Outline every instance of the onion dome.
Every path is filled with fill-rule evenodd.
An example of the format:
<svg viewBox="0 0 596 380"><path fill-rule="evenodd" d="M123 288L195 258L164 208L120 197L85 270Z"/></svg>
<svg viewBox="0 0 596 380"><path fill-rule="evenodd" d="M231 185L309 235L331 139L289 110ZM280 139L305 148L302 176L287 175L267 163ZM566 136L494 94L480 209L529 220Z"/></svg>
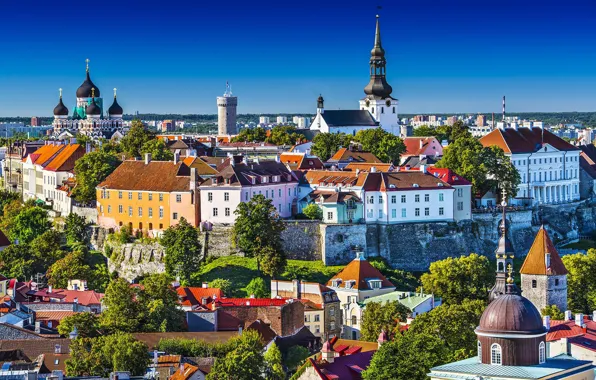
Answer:
<svg viewBox="0 0 596 380"><path fill-rule="evenodd" d="M68 108L63 104L62 97L62 89L60 89L60 96L58 105L55 107L53 112L55 116L68 116L69 112Z"/></svg>
<svg viewBox="0 0 596 380"><path fill-rule="evenodd" d="M317 108L322 108L320 109L324 108L324 100L322 96L323 95L320 95L317 100Z"/></svg>
<svg viewBox="0 0 596 380"><path fill-rule="evenodd" d="M117 99L116 93L116 89L114 89L114 99L113 103L108 110L109 115L123 115L123 111L122 107L118 104Z"/></svg>
<svg viewBox="0 0 596 380"><path fill-rule="evenodd" d="M100 92L96 85L92 81L90 77L89 68L89 61L87 58L86 79L77 90L76 95L77 98L88 98L92 97L92 89L95 89L95 96L100 97Z"/></svg>
<svg viewBox="0 0 596 380"><path fill-rule="evenodd" d="M86 115L90 115L94 116L99 115L101 114L101 110L99 106L96 104L95 99L95 90L93 87L92 92L92 102L86 108Z"/></svg>

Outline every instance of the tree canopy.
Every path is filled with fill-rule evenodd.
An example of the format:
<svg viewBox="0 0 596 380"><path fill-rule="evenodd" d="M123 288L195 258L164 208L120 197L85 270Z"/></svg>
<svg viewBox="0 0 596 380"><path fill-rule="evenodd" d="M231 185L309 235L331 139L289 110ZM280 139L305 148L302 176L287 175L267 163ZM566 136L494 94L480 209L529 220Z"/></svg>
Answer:
<svg viewBox="0 0 596 380"><path fill-rule="evenodd" d="M76 200L83 202L87 202L96 200L96 189L97 185L106 179L116 168L121 163L116 156L103 150L100 150L87 153L76 161L74 169L76 181L76 185L73 191L73 195Z"/></svg>
<svg viewBox="0 0 596 380"><path fill-rule="evenodd" d="M79 251L74 251L69 253L63 258L57 261L49 267L46 276L49 284L57 288L66 288L70 279L90 280L92 273L91 268L85 262L85 258L83 253Z"/></svg>
<svg viewBox="0 0 596 380"><path fill-rule="evenodd" d="M409 309L397 301L393 301L384 303L372 302L367 303L362 316L361 327L361 340L373 342L377 340L382 330L385 331L390 338L399 333L400 322L405 322L408 314L412 312Z"/></svg>
<svg viewBox="0 0 596 380"><path fill-rule="evenodd" d="M120 144L122 151L129 157L141 157L143 152L143 148L146 143L155 138L155 134L147 129L139 119L136 119L132 121L130 129L125 136L121 139Z"/></svg>
<svg viewBox="0 0 596 380"><path fill-rule="evenodd" d="M386 163L392 163L396 165L400 164L400 155L406 151L405 145L402 139L379 127L380 128L361 130L356 133L355 140L362 144L362 149L365 151L369 151L382 161Z"/></svg>
<svg viewBox="0 0 596 380"><path fill-rule="evenodd" d="M280 145L291 146L296 144L301 141L305 138L303 134L296 132L296 128L291 126L276 126L271 129L270 135L266 138L266 142L268 142L276 145Z"/></svg>
<svg viewBox="0 0 596 380"><path fill-rule="evenodd" d="M57 328L60 335L64 337L69 337L69 335L76 327L77 331L78 337L83 338L93 338L100 335L99 328L99 318L96 314L89 312L84 312L71 315L61 320Z"/></svg>
<svg viewBox="0 0 596 380"><path fill-rule="evenodd" d="M259 277L254 277L249 283L246 288L247 297L264 298L268 298L271 293L270 289L263 278Z"/></svg>
<svg viewBox="0 0 596 380"><path fill-rule="evenodd" d="M8 232L12 241L18 240L19 244L28 244L35 238L51 228L51 224L49 220L47 211L40 207L36 206L32 207L25 207L15 216L12 222L10 230Z"/></svg>
<svg viewBox="0 0 596 380"><path fill-rule="evenodd" d="M328 160L332 155L340 149L340 147L345 147L349 146L350 142L353 137L342 133L319 133L313 138L311 150L312 154L316 155L324 162Z"/></svg>
<svg viewBox="0 0 596 380"><path fill-rule="evenodd" d="M262 351L261 336L257 331L244 331L236 348L225 355L225 357L217 358L210 373L206 377L207 380L251 380L261 378L266 366Z"/></svg>
<svg viewBox="0 0 596 380"><path fill-rule="evenodd" d="M72 212L68 214L65 220L65 226L64 230L66 237L67 244L71 245L78 244L88 244L88 239L86 231L87 223L84 217Z"/></svg>
<svg viewBox="0 0 596 380"><path fill-rule="evenodd" d="M178 224L170 226L164 233L161 239L161 243L165 249L165 262L166 272L173 277L180 277L181 282L189 283L192 274L199 270L200 262L202 256L198 230L182 217Z"/></svg>
<svg viewBox="0 0 596 380"><path fill-rule="evenodd" d="M143 157L145 153L151 154L151 159L159 161L169 161L174 159L174 155L168 148L163 140L154 138L147 141L142 145L141 150Z"/></svg>
<svg viewBox="0 0 596 380"><path fill-rule="evenodd" d="M323 212L321 208L315 203L311 203L304 207L302 211L302 212L308 219L315 220L321 220L323 216Z"/></svg>
<svg viewBox="0 0 596 380"><path fill-rule="evenodd" d="M264 142L267 138L267 134L265 129L261 127L256 127L254 128L244 128L239 131L238 135L231 140L233 142Z"/></svg>
<svg viewBox="0 0 596 380"><path fill-rule="evenodd" d="M564 320L564 312L559 309L556 305L549 305L547 306L541 310L541 315L544 316L548 316L553 320Z"/></svg>
<svg viewBox="0 0 596 380"><path fill-rule="evenodd" d="M563 262L568 272L567 279L568 309L576 313L580 313L589 314L596 309L596 249L589 249L586 254L579 253L575 254L562 256Z"/></svg>

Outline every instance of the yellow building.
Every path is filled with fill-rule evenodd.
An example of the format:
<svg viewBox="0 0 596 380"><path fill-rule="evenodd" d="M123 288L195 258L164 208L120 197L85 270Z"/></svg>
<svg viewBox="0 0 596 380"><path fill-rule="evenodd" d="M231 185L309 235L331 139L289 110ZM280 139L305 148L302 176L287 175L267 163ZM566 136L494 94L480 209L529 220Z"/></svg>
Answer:
<svg viewBox="0 0 596 380"><path fill-rule="evenodd" d="M198 226L200 215L198 191L198 186L201 180L197 173L196 167L192 167L179 160L177 156L173 161L152 161L148 153L143 161L125 161L104 181L96 187L97 197L98 225L107 229L117 230L123 226L130 226L133 231L142 230L150 236L156 236L169 227L178 223L183 217L194 226Z"/></svg>

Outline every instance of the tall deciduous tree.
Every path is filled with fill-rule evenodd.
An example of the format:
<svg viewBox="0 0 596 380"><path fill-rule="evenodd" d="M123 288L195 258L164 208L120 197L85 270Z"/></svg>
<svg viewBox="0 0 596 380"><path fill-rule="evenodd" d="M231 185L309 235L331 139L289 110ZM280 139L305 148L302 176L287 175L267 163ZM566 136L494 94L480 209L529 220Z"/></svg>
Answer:
<svg viewBox="0 0 596 380"><path fill-rule="evenodd" d="M0 217L4 216L4 206L8 204L13 201L17 201L21 198L20 197L19 193L10 192L10 191L4 189L0 189Z"/></svg>
<svg viewBox="0 0 596 380"><path fill-rule="evenodd" d="M73 251L65 256L64 258L57 261L52 265L51 265L46 274L49 284L57 288L66 288L69 280L75 279L86 280L90 280L92 273L91 268L86 263L84 254L79 251Z"/></svg>
<svg viewBox="0 0 596 380"><path fill-rule="evenodd" d="M362 317L361 326L361 339L365 341L369 341L373 342L377 340L382 330L385 331L390 337L395 336L398 332L399 322L405 322L408 314L412 311L397 301L383 303L373 302L367 303Z"/></svg>
<svg viewBox="0 0 596 380"><path fill-rule="evenodd" d="M346 135L342 133L319 133L313 138L311 150L312 154L316 155L323 161L327 161L340 147L349 145L351 137Z"/></svg>
<svg viewBox="0 0 596 380"><path fill-rule="evenodd" d="M88 244L88 237L86 232L86 228L88 224L85 218L73 212L72 212L65 218L65 225L64 230L66 237L67 244L72 245L77 244Z"/></svg>
<svg viewBox="0 0 596 380"><path fill-rule="evenodd" d="M73 196L79 201L84 202L88 202L96 200L96 189L97 185L107 178L116 168L121 163L116 156L103 150L89 152L76 161L74 170L76 178L76 185L73 191Z"/></svg>
<svg viewBox="0 0 596 380"><path fill-rule="evenodd" d="M88 312L84 312L71 315L61 320L57 328L58 332L64 337L69 337L69 334L76 328L78 337L83 338L93 338L99 336L99 319L96 314Z"/></svg>
<svg viewBox="0 0 596 380"><path fill-rule="evenodd" d="M238 346L224 357L216 359L215 363L211 371L207 376L207 380L251 380L261 378L265 368L265 362L263 357L262 348L261 337L259 333L255 331L244 331L240 339Z"/></svg>
<svg viewBox="0 0 596 380"><path fill-rule="evenodd" d="M14 217L9 234L13 241L17 240L21 244L28 244L34 239L42 234L46 231L51 228L51 224L49 220L47 211L40 207L34 206L36 207L26 207L23 209Z"/></svg>
<svg viewBox="0 0 596 380"><path fill-rule="evenodd" d="M494 274L489 261L486 257L473 253L468 256L462 256L458 258L449 258L431 263L429 272L422 275L421 280L423 288L426 293L432 293L437 296L442 297L443 302L449 304L458 304L462 302L466 299L474 300L476 299L486 301L488 297L488 291L494 282Z"/></svg>
<svg viewBox="0 0 596 380"><path fill-rule="evenodd" d="M169 227L164 233L161 242L165 249L165 262L166 272L173 277L180 277L181 281L188 283L192 274L198 271L201 258L201 245L199 241L199 234L197 229L187 222L185 218L181 218L178 224Z"/></svg>
<svg viewBox="0 0 596 380"><path fill-rule="evenodd" d="M276 126L271 129L270 135L267 137L266 141L273 144L278 145L282 145L291 146L304 139L304 135L300 133L296 132L296 128L289 126Z"/></svg>
<svg viewBox="0 0 596 380"><path fill-rule="evenodd" d="M270 293L270 289L266 284L264 279L260 277L254 277L249 283L246 287L247 298L248 297L263 298L267 297Z"/></svg>
<svg viewBox="0 0 596 380"><path fill-rule="evenodd" d="M254 128L247 128L241 129L238 135L232 139L232 142L264 142L267 138L267 134L264 128L260 127Z"/></svg>
<svg viewBox="0 0 596 380"><path fill-rule="evenodd" d="M276 278L284 272L287 262L286 256L283 251L279 251L274 248L269 246L266 246L260 249L261 265L261 269L264 274L269 276L272 278Z"/></svg>
<svg viewBox="0 0 596 380"><path fill-rule="evenodd" d="M562 257L563 263L568 271L567 280L568 309L574 312L587 314L596 309L596 249L589 249L587 254L578 253L571 255L566 255Z"/></svg>
<svg viewBox="0 0 596 380"><path fill-rule="evenodd" d="M154 138L154 139L148 141L144 143L141 149L141 153L144 155L146 153L150 153L153 160L164 161L169 161L174 159L174 155L168 148L163 140Z"/></svg>
<svg viewBox="0 0 596 380"><path fill-rule="evenodd" d="M144 279L141 283L143 287L138 296L139 302L143 304L146 309L146 320L143 324L146 331L158 331L162 332L183 331L185 322L185 313L178 306L178 297L176 292L171 285L171 280L167 274L153 274Z"/></svg>
<svg viewBox="0 0 596 380"><path fill-rule="evenodd" d="M286 380L286 375L282 365L282 356L281 352L275 343L272 343L269 347L264 355L265 364L265 379L270 380Z"/></svg>
<svg viewBox="0 0 596 380"><path fill-rule="evenodd" d="M355 139L362 144L362 150L369 151L382 161L388 163L399 164L401 154L405 152L406 148L402 140L398 137L380 128L361 130L356 133Z"/></svg>
<svg viewBox="0 0 596 380"><path fill-rule="evenodd" d="M137 299L137 292L126 280L118 278L112 281L106 290L103 302L107 309L101 313L100 320L100 326L108 332L135 332L141 330L141 324L144 313L142 306Z"/></svg>
<svg viewBox="0 0 596 380"><path fill-rule="evenodd" d="M555 305L551 305L547 306L541 310L541 315L544 316L548 316L553 320L564 320L564 313Z"/></svg>
<svg viewBox="0 0 596 380"><path fill-rule="evenodd" d="M136 119L131 122L131 127L127 133L120 142L121 147L123 152L130 157L140 157L144 151L142 149L145 143L155 138L155 134L148 130L143 124L140 120Z"/></svg>

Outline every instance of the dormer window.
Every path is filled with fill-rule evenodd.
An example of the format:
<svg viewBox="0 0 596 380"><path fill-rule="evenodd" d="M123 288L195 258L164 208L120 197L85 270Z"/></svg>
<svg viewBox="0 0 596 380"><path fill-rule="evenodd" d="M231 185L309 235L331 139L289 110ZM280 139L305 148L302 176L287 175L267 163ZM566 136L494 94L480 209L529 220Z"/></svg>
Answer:
<svg viewBox="0 0 596 380"><path fill-rule="evenodd" d="M230 179L228 178L225 179L225 184L230 184Z"/></svg>
<svg viewBox="0 0 596 380"><path fill-rule="evenodd" d="M342 281L340 280L342 279L336 279L332 280L332 286L335 287L339 287Z"/></svg>
<svg viewBox="0 0 596 380"><path fill-rule="evenodd" d="M372 289L380 289L382 286L382 281L377 279L373 280L369 280L369 287Z"/></svg>
<svg viewBox="0 0 596 380"><path fill-rule="evenodd" d="M261 176L261 183L268 183L268 176Z"/></svg>
<svg viewBox="0 0 596 380"><path fill-rule="evenodd" d="M349 280L345 282L345 288L348 289L352 289L354 287L355 283L355 281L353 280Z"/></svg>

